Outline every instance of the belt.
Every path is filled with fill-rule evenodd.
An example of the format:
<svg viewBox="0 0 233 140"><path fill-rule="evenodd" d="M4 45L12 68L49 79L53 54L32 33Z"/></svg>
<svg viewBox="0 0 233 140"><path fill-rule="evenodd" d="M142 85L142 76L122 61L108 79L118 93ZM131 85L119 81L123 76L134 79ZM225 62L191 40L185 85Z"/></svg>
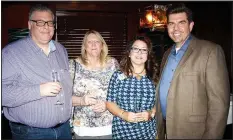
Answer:
<svg viewBox="0 0 233 140"><path fill-rule="evenodd" d="M167 140L166 127L166 119L163 119L164 127L165 140L166 138Z"/></svg>
<svg viewBox="0 0 233 140"><path fill-rule="evenodd" d="M15 122L10 122L10 123L20 126L27 126L27 127L29 126L21 123ZM57 126L51 127L49 128L57 128L63 125L65 123L61 123L59 124L55 125Z"/></svg>

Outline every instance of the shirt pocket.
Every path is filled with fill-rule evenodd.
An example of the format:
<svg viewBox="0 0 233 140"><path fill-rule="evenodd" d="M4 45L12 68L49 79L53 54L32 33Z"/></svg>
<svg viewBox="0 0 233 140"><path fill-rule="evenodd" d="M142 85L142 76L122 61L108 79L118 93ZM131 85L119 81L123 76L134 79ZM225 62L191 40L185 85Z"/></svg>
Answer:
<svg viewBox="0 0 233 140"><path fill-rule="evenodd" d="M23 136L27 135L30 128L30 126L23 125L19 124L17 124L10 122L9 124L11 128L11 132L14 134L20 136L18 137Z"/></svg>
<svg viewBox="0 0 233 140"><path fill-rule="evenodd" d="M206 120L206 115L189 115L188 120L189 122L198 123L205 122Z"/></svg>

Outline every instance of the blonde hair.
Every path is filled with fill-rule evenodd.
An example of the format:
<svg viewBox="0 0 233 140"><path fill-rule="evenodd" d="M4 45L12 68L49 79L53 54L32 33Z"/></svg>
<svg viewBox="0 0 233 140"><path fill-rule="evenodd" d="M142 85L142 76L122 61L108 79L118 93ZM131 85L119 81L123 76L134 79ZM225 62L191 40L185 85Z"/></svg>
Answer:
<svg viewBox="0 0 233 140"><path fill-rule="evenodd" d="M84 37L82 42L81 53L81 58L80 56L81 62L85 65L87 65L88 61L87 58L86 49L85 51L85 46L87 39L87 37L91 34L93 34L97 36L97 37L101 42L103 47L100 53L100 61L101 65L103 65L107 59L108 57L108 47L104 39L99 32L98 32L94 30L91 30L87 31Z"/></svg>

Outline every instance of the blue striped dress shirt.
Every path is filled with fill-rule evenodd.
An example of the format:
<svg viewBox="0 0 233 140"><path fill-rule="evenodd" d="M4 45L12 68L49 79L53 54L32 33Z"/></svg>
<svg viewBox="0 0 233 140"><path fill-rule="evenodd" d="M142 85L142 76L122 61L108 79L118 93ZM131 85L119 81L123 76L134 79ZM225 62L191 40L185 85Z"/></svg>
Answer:
<svg viewBox="0 0 233 140"><path fill-rule="evenodd" d="M2 51L2 102L3 110L5 117L11 121L20 123L34 127L45 128L52 127L60 123L66 122L71 116L71 110L72 82L70 74L69 75L68 57L66 49L60 44L55 41L50 41L49 45L51 50L47 56L34 42L29 34L29 36L25 38L12 43L6 46ZM40 94L40 84L53 81L52 80L51 72L54 70L58 72L62 89L59 94L61 94L60 99L64 104L62 105L54 105L58 99L57 97L42 97Z"/></svg>

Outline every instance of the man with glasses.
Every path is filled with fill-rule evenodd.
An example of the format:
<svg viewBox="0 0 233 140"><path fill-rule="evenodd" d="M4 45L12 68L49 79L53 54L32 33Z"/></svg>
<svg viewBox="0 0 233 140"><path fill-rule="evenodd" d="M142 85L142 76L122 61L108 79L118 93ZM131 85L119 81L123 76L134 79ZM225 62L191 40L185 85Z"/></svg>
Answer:
<svg viewBox="0 0 233 140"><path fill-rule="evenodd" d="M167 27L169 36L175 43L163 56L161 67L161 78L156 90L158 103L156 111L158 119L157 121L158 125L158 135L160 139L163 139L165 135L169 139L221 139L223 136L227 121L227 117L229 105L229 80L224 53L221 47L218 45L208 41L198 39L191 34L194 24L191 10L181 3L177 5L173 5L167 9L167 15L168 23Z"/></svg>
<svg viewBox="0 0 233 140"><path fill-rule="evenodd" d="M71 133L69 123L69 119L71 115L71 106L72 84L71 78L69 73L68 58L66 49L60 44L52 39L54 32L54 14L50 9L42 5L35 5L30 11L28 25L30 32L29 36L8 45L2 50L2 104L5 117L9 120L13 139L71 139ZM52 72L55 72L59 81L57 82L52 80ZM56 104L58 100L60 103Z"/></svg>

